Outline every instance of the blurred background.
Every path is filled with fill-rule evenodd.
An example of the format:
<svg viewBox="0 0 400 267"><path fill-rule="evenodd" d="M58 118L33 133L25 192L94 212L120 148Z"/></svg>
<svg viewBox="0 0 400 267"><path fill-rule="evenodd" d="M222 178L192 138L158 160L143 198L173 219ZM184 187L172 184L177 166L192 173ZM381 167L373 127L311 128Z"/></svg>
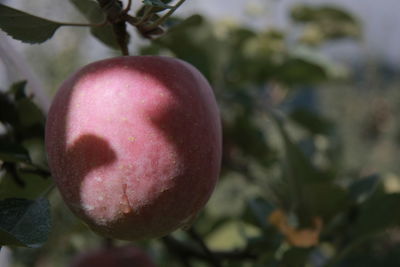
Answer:
<svg viewBox="0 0 400 267"><path fill-rule="evenodd" d="M400 203L399 152L400 140L399 107L400 18L396 13L400 8L400 2L393 0L376 1L338 0L299 1L293 0L251 0L219 1L185 1L168 23L171 31L153 42L142 38L131 28L130 55L151 54L176 56L193 64L206 76L214 88L221 110L224 133L224 153L221 179L208 205L194 225L210 249L219 253L222 266L399 266L400 262L400 215L395 214ZM24 44L0 32L0 88L4 91L17 81L27 80L27 91L33 95L44 116L59 85L73 71L91 62L121 54L90 34L87 28L61 27L51 39L39 45ZM74 258L82 252L110 245L110 241L94 235L68 211L56 191L50 194L53 226L48 242L40 249L16 248L1 250L0 267L46 266L68 266ZM86 16L78 11L76 1L46 0L27 1L18 0L4 0L0 3L52 20L66 22L86 22ZM36 175L22 175L24 186L18 185L5 171L0 178L0 199L11 197L36 198L52 181ZM136 243L160 266L185 266L168 248L168 242L152 240ZM42 137L35 136L24 139L23 144L38 165L46 166ZM175 240L195 246L183 231L173 234ZM215 266L206 261L195 259L188 266ZM133 13L141 5L140 1L133 1ZM239 255L224 258L223 252ZM129 244L115 240L116 246ZM308 229L307 234L298 229Z"/></svg>

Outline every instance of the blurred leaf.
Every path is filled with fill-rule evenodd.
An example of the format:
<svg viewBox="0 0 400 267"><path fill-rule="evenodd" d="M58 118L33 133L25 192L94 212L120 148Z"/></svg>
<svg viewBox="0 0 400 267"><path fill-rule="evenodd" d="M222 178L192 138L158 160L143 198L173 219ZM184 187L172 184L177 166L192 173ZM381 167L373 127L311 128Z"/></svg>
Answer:
<svg viewBox="0 0 400 267"><path fill-rule="evenodd" d="M204 74L208 80L212 80L211 74L218 65L217 63L222 53L215 53L222 47L219 41L214 37L212 26L208 23L200 15L195 15L188 18L170 29L168 33L155 40L158 45L169 50L177 57L190 63L200 70Z"/></svg>
<svg viewBox="0 0 400 267"><path fill-rule="evenodd" d="M302 126L308 130L313 134L328 134L332 131L333 127L332 123L331 123L319 114L303 108L298 108L294 110L293 109L289 115L293 121L294 121Z"/></svg>
<svg viewBox="0 0 400 267"><path fill-rule="evenodd" d="M307 266L306 262L307 263L311 249L305 248L300 248L292 247L285 252L283 256L282 263L281 261L282 266L289 267L302 267Z"/></svg>
<svg viewBox="0 0 400 267"><path fill-rule="evenodd" d="M13 94L14 95L14 99L18 101L19 100L24 98L28 98L26 94L25 90L27 83L27 81L25 80L17 82L13 84L12 84L9 90L9 92Z"/></svg>
<svg viewBox="0 0 400 267"><path fill-rule="evenodd" d="M50 230L50 209L48 199L40 198L34 201L23 199L8 199L0 201L0 230L8 234L6 237L13 236L13 239L0 240L0 245L9 245L9 241L13 245L21 245L14 242L17 240L25 246L30 247L39 247L46 241Z"/></svg>
<svg viewBox="0 0 400 267"><path fill-rule="evenodd" d="M17 171L18 176L24 184L24 186L21 186L15 182L15 181L10 175L10 173L3 174L0 178L0 199L13 198L35 199L48 188L53 183L52 179L46 179L41 176L35 174L27 173L23 170L19 169Z"/></svg>
<svg viewBox="0 0 400 267"><path fill-rule="evenodd" d="M285 128L282 120L277 114L272 113L284 141L285 149L284 174L284 178L287 183L289 196L278 196L283 199L279 202L285 203L288 197L292 199L291 206L284 208L292 209L298 218L301 227L312 225L311 218L316 215L327 217L332 216L347 204L347 196L344 190L338 186L333 184L331 176L316 169L310 160L296 144L290 138Z"/></svg>
<svg viewBox="0 0 400 267"><path fill-rule="evenodd" d="M57 29L64 24L52 21L35 16L1 4L0 5L0 28L8 34L14 38L23 42L30 43L41 43L51 38Z"/></svg>
<svg viewBox="0 0 400 267"><path fill-rule="evenodd" d="M369 235L377 233L385 230L390 227L396 227L400 226L400 213L396 212L400 204L400 193L395 193L391 194L379 194L371 196L361 207L360 214L354 227L355 230L358 235Z"/></svg>
<svg viewBox="0 0 400 267"><path fill-rule="evenodd" d="M28 151L23 147L17 144L6 142L0 142L0 159L1 161L10 162L31 162L30 157Z"/></svg>
<svg viewBox="0 0 400 267"><path fill-rule="evenodd" d="M297 58L288 58L283 64L276 68L275 73L276 78L282 82L289 85L300 85L311 84L319 82L327 79L328 77L326 70L320 65L302 58Z"/></svg>
<svg viewBox="0 0 400 267"><path fill-rule="evenodd" d="M303 35L300 39L304 42L313 45L317 45L324 41L350 37L351 38L358 38L361 34L361 26L357 19L354 18L350 13L343 9L338 7L328 5L318 6L314 6L299 4L293 7L291 11L291 16L294 21L302 23L307 23Z"/></svg>
<svg viewBox="0 0 400 267"><path fill-rule="evenodd" d="M349 187L349 191L350 195L355 201L360 202L364 201L366 199L372 195L377 187L378 184L381 180L379 175L370 175L370 176L357 179L352 182Z"/></svg>
<svg viewBox="0 0 400 267"><path fill-rule="evenodd" d="M293 6L291 10L291 18L299 22L311 22L320 20L324 18L331 20L329 21L334 21L338 22L342 21L355 22L355 20L351 14L343 9L338 7L326 5L320 6L314 6L303 4L299 4Z"/></svg>
<svg viewBox="0 0 400 267"><path fill-rule="evenodd" d="M253 217L256 222L256 224L264 228L268 227L267 226L267 219L269 215L275 208L272 204L266 201L265 199L258 197L259 198L254 198L249 200L248 203L248 207L251 212L252 217Z"/></svg>
<svg viewBox="0 0 400 267"><path fill-rule="evenodd" d="M291 180L295 180L299 185L297 186L303 185L314 182L319 182L323 181L321 175L315 168L309 159L295 143L293 143L286 130L283 123L282 119L275 115L274 116L276 123L277 121L278 128L280 132L284 142L285 148L286 161L288 169L287 168L288 173L291 177Z"/></svg>
<svg viewBox="0 0 400 267"><path fill-rule="evenodd" d="M0 249L2 245L15 246L25 246L25 244L20 241L15 237L11 234L1 229L0 230Z"/></svg>
<svg viewBox="0 0 400 267"><path fill-rule="evenodd" d="M3 92L0 92L0 122L4 123L8 123L12 125L14 125L18 122L17 110L15 105L11 100L8 94Z"/></svg>
<svg viewBox="0 0 400 267"><path fill-rule="evenodd" d="M168 32L174 31L178 31L183 30L188 27L193 27L200 26L203 22L203 17L197 14L194 14L182 20L183 19L177 18L169 18L171 19L167 20L166 25L169 26Z"/></svg>
<svg viewBox="0 0 400 267"><path fill-rule="evenodd" d="M322 217L326 221L331 219L338 213L342 211L346 210L349 204L347 191L343 188L341 186L330 183L317 183L304 186L303 192L305 196L305 201L307 205L310 209L313 215L317 215Z"/></svg>
<svg viewBox="0 0 400 267"><path fill-rule="evenodd" d="M105 17L104 13L100 7L99 4L94 1L90 0L70 0L71 3L88 19L90 23L100 23L104 21ZM112 25L104 25L106 26L91 27L90 31L93 36L106 45L114 49L120 49L116 40Z"/></svg>
<svg viewBox="0 0 400 267"><path fill-rule="evenodd" d="M252 226L239 221L230 221L222 225L207 236L207 243L211 249L225 250L242 248L246 246L248 238L255 237L260 235L259 229Z"/></svg>
<svg viewBox="0 0 400 267"><path fill-rule="evenodd" d="M32 126L36 124L44 124L45 120L45 118L42 112L35 103L33 103L31 99L27 98L25 98L18 101L17 104L19 119L20 123L22 127L27 128Z"/></svg>

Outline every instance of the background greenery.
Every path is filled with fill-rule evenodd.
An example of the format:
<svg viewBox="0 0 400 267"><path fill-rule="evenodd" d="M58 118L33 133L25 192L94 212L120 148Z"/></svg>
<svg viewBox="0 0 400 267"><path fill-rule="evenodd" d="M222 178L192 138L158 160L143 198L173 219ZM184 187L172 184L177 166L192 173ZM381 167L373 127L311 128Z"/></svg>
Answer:
<svg viewBox="0 0 400 267"><path fill-rule="evenodd" d="M400 134L399 122L396 116L399 111L398 70L379 61L364 61L363 65L343 65L322 53L327 45L345 40L361 44L363 40L363 28L359 20L347 11L334 6L295 5L290 11L291 35L284 30L265 26L254 28L229 21L212 21L200 14L173 17L167 21L168 33L150 42L131 31L130 54L150 54L175 56L192 63L207 77L214 89L220 106L224 131L224 155L220 181L210 201L194 225L195 232L178 231L167 238L135 243L148 252L159 266L271 266L397 266L400 262L399 232L400 214L395 211L400 204L400 189L398 157ZM0 96L0 158L2 165L0 184L0 245L12 245L12 266L68 266L72 258L85 251L111 244L95 234L69 212L56 190L50 190L52 182L47 170L43 143L46 103L38 109L36 95L26 90L24 81L11 84L0 84L3 90ZM26 56L49 94L53 94L63 79L75 69L93 60L120 55L106 32L90 35L88 28L65 29L61 27L49 41L26 49ZM70 0L63 18L53 18L45 5L38 8L34 3L23 4L24 11L59 21L100 21L94 2ZM17 38L30 42L41 42L40 35L26 35L23 28L10 31L3 8L0 12L0 28ZM96 46L96 53L89 49L100 37L102 41L112 47ZM196 237L197 233L213 254L209 256ZM6 68L6 76L13 72L11 65ZM113 245L118 246L128 242L113 241Z"/></svg>

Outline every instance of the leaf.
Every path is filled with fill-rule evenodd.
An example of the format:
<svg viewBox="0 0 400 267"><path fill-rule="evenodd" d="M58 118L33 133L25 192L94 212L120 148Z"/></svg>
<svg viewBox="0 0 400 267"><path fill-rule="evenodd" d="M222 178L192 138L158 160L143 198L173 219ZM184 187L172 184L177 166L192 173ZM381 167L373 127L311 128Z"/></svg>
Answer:
<svg viewBox="0 0 400 267"><path fill-rule="evenodd" d="M3 92L0 92L0 122L4 123L8 123L12 125L14 125L18 122L17 110L15 105L11 100L8 94Z"/></svg>
<svg viewBox="0 0 400 267"><path fill-rule="evenodd" d="M268 227L267 226L267 219L270 214L275 208L272 204L268 202L264 199L260 197L257 198L249 199L248 204L249 209L251 212L251 216L257 224L264 228Z"/></svg>
<svg viewBox="0 0 400 267"><path fill-rule="evenodd" d="M0 28L12 37L23 42L34 44L35 43L41 43L51 38L57 29L65 24L52 21L29 14L7 6L0 4Z"/></svg>
<svg viewBox="0 0 400 267"><path fill-rule="evenodd" d="M318 114L310 110L308 110L304 108L297 108L290 113L290 116L292 120L301 125L308 130L313 134L328 134L332 131L333 127L332 123Z"/></svg>
<svg viewBox="0 0 400 267"><path fill-rule="evenodd" d="M321 178L320 174L315 168L310 161L308 157L306 157L302 150L292 141L287 132L284 126L283 122L278 116L274 115L275 121L277 122L278 128L282 136L284 142L286 153L286 162L288 166L288 171L290 176L297 181L296 183L304 184L314 182L320 182Z"/></svg>
<svg viewBox="0 0 400 267"><path fill-rule="evenodd" d="M361 209L360 214L354 227L358 235L367 235L374 234L387 229L387 228L396 226L400 226L400 213L396 212L400 204L400 193L395 193L391 194L378 194L371 197L362 205Z"/></svg>
<svg viewBox="0 0 400 267"><path fill-rule="evenodd" d="M361 25L358 20L345 10L335 6L328 5L314 6L300 4L294 6L291 11L291 16L294 21L307 24L305 25L303 34L299 40L311 45L318 45L327 40L334 40L344 38L351 38L358 39L361 35Z"/></svg>
<svg viewBox="0 0 400 267"><path fill-rule="evenodd" d="M10 162L30 162L31 160L28 151L23 147L17 144L10 143L0 142L0 159L1 161Z"/></svg>
<svg viewBox="0 0 400 267"><path fill-rule="evenodd" d="M0 229L0 249L2 245L20 246L25 246L24 244L11 234L5 231Z"/></svg>
<svg viewBox="0 0 400 267"><path fill-rule="evenodd" d="M45 118L42 112L38 107L32 100L28 98L25 98L18 101L17 104L19 120L22 127L27 128L32 126L36 124L44 124Z"/></svg>
<svg viewBox="0 0 400 267"><path fill-rule="evenodd" d="M100 23L105 20L105 16L103 11L97 3L91 0L70 0L71 3L88 19L90 23ZM119 49L119 47L114 34L112 25L104 25L106 26L91 27L90 31L92 35L104 44L114 49Z"/></svg>
<svg viewBox="0 0 400 267"><path fill-rule="evenodd" d="M100 7L99 4L94 1L90 0L70 0L71 3L92 23L100 23L104 21L105 17L104 13Z"/></svg>
<svg viewBox="0 0 400 267"><path fill-rule="evenodd" d="M28 98L25 91L26 86L27 82L28 81L24 80L22 81L16 82L10 86L9 92L13 94L15 99L17 101L24 98Z"/></svg>
<svg viewBox="0 0 400 267"><path fill-rule="evenodd" d="M171 2L169 1L153 0L143 0L143 4L146 5L152 6L155 7L160 7L166 9L170 9L174 7L163 2Z"/></svg>
<svg viewBox="0 0 400 267"><path fill-rule="evenodd" d="M325 69L320 65L314 62L309 61L302 58L291 57L286 60L280 67L276 68L276 77L283 82L290 85L307 84L311 84L325 80L329 77Z"/></svg>
<svg viewBox="0 0 400 267"><path fill-rule="evenodd" d="M23 170L17 168L17 174L24 186L17 184L11 173L8 172L1 177L0 182L0 199L11 198L17 198L34 199L41 195L52 183L52 179L46 179L42 176L37 175L35 174L27 173Z"/></svg>
<svg viewBox="0 0 400 267"><path fill-rule="evenodd" d="M0 201L0 231L2 239L0 239L0 245L14 245L32 247L32 248L41 246L47 239L51 227L50 208L48 200L44 198L40 198L36 200L16 199L7 199Z"/></svg>
<svg viewBox="0 0 400 267"><path fill-rule="evenodd" d="M370 176L359 179L356 180L351 183L349 187L349 193L352 199L353 199L358 202L362 202L373 194L377 188L378 185L382 178L378 175L370 175Z"/></svg>

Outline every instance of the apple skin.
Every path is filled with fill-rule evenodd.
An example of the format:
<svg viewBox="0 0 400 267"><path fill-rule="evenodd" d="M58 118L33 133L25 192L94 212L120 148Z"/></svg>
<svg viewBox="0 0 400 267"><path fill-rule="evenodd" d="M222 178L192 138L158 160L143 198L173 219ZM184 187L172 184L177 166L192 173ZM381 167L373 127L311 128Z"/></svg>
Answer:
<svg viewBox="0 0 400 267"><path fill-rule="evenodd" d="M64 200L71 210L93 230L104 236L125 240L145 239L163 236L190 223L207 202L217 182L220 170L222 145L221 123L218 107L212 90L209 84L200 72L188 63L174 58L158 56L126 56L102 60L88 65L77 71L62 84L55 97L50 108L46 124L45 142L50 170Z"/></svg>
<svg viewBox="0 0 400 267"><path fill-rule="evenodd" d="M140 249L136 247L132 246L125 246L123 247L105 248L92 251L81 254L74 258L69 266L72 267L131 267L133 266L138 267L156 267L152 260L147 253Z"/></svg>

